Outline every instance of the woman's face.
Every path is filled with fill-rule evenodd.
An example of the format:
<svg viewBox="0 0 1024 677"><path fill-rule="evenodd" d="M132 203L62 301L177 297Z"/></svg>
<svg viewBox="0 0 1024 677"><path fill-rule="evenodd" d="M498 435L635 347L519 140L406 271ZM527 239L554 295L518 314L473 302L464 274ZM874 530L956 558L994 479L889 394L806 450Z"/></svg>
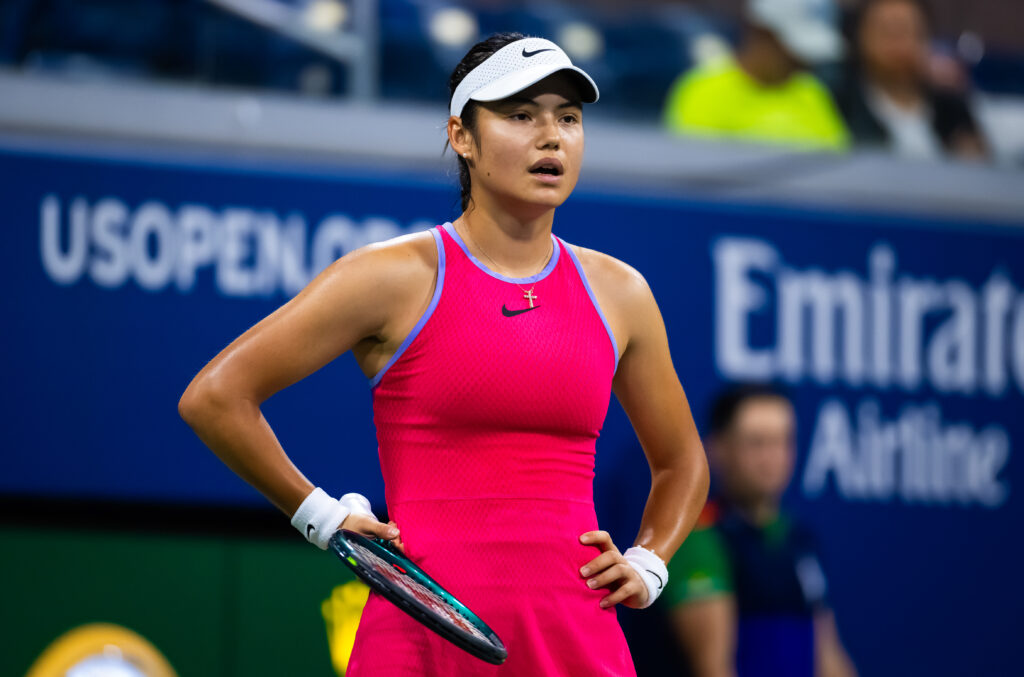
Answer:
<svg viewBox="0 0 1024 677"><path fill-rule="evenodd" d="M537 216L560 205L568 198L578 180L584 145L580 97L575 83L569 73L559 72L504 100L479 104L474 144L465 134L451 142L457 153L469 152L473 200L476 205L493 204L521 216Z"/></svg>
<svg viewBox="0 0 1024 677"><path fill-rule="evenodd" d="M924 73L928 50L928 38L926 21L919 8L913 3L900 0L890 0L873 4L862 19L859 37L861 55L870 73L877 77L895 81L912 82L920 79Z"/></svg>

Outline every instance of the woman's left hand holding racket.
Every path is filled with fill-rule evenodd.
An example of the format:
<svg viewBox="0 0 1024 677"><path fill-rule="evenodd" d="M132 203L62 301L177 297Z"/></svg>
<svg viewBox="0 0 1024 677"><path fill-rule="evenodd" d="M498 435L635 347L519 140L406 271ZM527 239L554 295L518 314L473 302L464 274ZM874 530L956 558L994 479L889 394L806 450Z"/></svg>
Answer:
<svg viewBox="0 0 1024 677"><path fill-rule="evenodd" d="M354 531L368 537L376 537L386 540L392 541L402 554L406 554L401 535L394 520L384 524L374 517L357 513L352 513L337 527Z"/></svg>

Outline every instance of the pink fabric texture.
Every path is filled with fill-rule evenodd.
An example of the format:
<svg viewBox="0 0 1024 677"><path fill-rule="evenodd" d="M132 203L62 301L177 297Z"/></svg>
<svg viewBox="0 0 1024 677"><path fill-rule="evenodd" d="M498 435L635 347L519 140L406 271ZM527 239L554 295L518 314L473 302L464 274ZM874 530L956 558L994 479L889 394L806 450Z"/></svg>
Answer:
<svg viewBox="0 0 1024 677"><path fill-rule="evenodd" d="M347 673L348 677L493 677L532 676L567 677L636 676L616 610L598 606L607 590L590 590L578 569L601 553L597 547L579 543L579 534L599 528L593 502L595 443L607 414L618 351L572 252L562 240L552 235L554 252L547 267L537 275L511 282L472 258L450 223L433 229L441 264L435 300L396 356L373 380L373 409L389 516L400 527L408 556L480 616L500 636L509 653L501 666L489 665L440 638L375 593L371 593L359 625ZM536 299L532 310L522 291L531 289Z"/></svg>

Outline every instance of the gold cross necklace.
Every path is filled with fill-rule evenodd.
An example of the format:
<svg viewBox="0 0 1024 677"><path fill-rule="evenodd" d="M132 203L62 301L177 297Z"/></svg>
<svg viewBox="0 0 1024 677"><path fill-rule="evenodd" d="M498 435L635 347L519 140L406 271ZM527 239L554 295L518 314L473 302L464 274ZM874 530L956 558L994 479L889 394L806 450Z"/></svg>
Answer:
<svg viewBox="0 0 1024 677"><path fill-rule="evenodd" d="M527 290L510 278L512 276L505 276L524 292L523 297L529 301L529 308L534 308L534 301L539 299L533 292L534 286ZM465 229L467 236L476 249L482 253L495 267L501 273L500 266L478 245L472 237L468 224L465 224ZM554 252L554 244L543 260L545 266ZM541 270L544 269L542 264Z"/></svg>

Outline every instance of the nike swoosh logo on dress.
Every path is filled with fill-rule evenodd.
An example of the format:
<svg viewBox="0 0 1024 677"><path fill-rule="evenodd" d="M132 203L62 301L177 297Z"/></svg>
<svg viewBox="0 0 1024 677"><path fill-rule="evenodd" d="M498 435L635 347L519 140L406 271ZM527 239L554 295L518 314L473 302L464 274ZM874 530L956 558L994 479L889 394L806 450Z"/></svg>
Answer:
<svg viewBox="0 0 1024 677"><path fill-rule="evenodd" d="M502 314L506 317L512 317L538 308L541 306L536 306L519 310L509 310L503 303L502 310Z"/></svg>

